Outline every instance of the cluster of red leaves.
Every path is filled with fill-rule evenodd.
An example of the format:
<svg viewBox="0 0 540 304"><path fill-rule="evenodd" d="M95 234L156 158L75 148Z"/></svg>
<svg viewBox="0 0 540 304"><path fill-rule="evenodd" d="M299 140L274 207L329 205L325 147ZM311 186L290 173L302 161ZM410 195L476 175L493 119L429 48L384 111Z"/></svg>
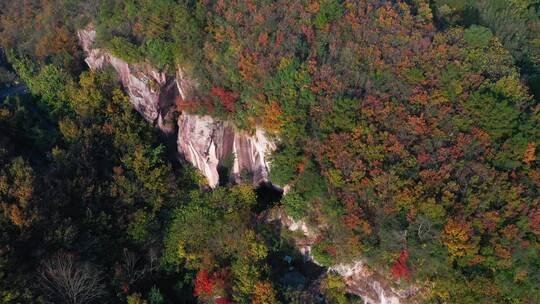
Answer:
<svg viewBox="0 0 540 304"><path fill-rule="evenodd" d="M325 251L330 255L333 257L336 257L337 255L337 248L334 246L329 246L325 248Z"/></svg>
<svg viewBox="0 0 540 304"><path fill-rule="evenodd" d="M206 295L210 295L212 291L214 284L212 280L209 275L207 270L200 270L197 274L195 282L195 289L194 294L197 296Z"/></svg>
<svg viewBox="0 0 540 304"><path fill-rule="evenodd" d="M233 112L235 104L238 98L238 95L232 92L226 90L220 87L213 87L211 90L211 94L219 99L224 108L229 112Z"/></svg>
<svg viewBox="0 0 540 304"><path fill-rule="evenodd" d="M372 226L368 221L366 217L363 209L357 204L355 195L351 193L343 193L338 196L340 200L344 202L346 212L342 217L343 223L350 229L355 229L360 226L360 231L367 235L371 235L372 231Z"/></svg>
<svg viewBox="0 0 540 304"><path fill-rule="evenodd" d="M119 287L121 292L126 295L128 295L130 291L130 285L128 281L126 281L125 268L119 263L118 262L115 266L115 278L117 278L121 282ZM121 174L121 169L115 167L114 170L120 174Z"/></svg>
<svg viewBox="0 0 540 304"><path fill-rule="evenodd" d="M215 304L232 304L232 303L229 299L220 297L215 300Z"/></svg>
<svg viewBox="0 0 540 304"><path fill-rule="evenodd" d="M130 289L129 284L128 282L123 282L121 286L122 293L127 295L128 294Z"/></svg>
<svg viewBox="0 0 540 304"><path fill-rule="evenodd" d="M391 272L395 279L399 279L403 277L407 277L406 278L410 277L410 271L408 267L407 266L407 262L409 255L407 250L402 250L398 259L396 260L391 269Z"/></svg>
<svg viewBox="0 0 540 304"><path fill-rule="evenodd" d="M537 235L540 235L540 209L534 209L536 210L532 210L529 214L529 225L532 232Z"/></svg>
<svg viewBox="0 0 540 304"><path fill-rule="evenodd" d="M222 294L225 288L225 278L227 275L227 271L223 269L209 274L208 270L202 269L197 273L195 280L195 286L194 295L198 297L205 299L214 298L216 304L228 304L233 303Z"/></svg>

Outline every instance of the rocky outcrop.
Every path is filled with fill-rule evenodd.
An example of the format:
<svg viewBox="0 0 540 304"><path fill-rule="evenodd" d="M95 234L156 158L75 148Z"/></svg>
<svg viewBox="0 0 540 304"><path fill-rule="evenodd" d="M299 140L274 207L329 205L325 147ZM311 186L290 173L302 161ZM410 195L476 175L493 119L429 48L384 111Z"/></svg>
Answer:
<svg viewBox="0 0 540 304"><path fill-rule="evenodd" d="M79 30L78 37L81 45L87 56L85 60L89 67L93 70L101 69L109 65L115 69L135 109L148 121L152 123L165 132L170 134L175 132L174 118L173 117L175 100L179 92L175 78L167 76L165 73L158 71L150 65L145 63L132 65L112 55L105 50L92 48L96 35L95 30Z"/></svg>
<svg viewBox="0 0 540 304"><path fill-rule="evenodd" d="M275 144L267 139L263 131L257 130L253 136L243 131L235 130L234 126L227 122L217 121L209 116L203 116L191 115L183 113L178 120L179 132L178 151L207 177L209 185L213 187L217 185L219 181L218 168L228 168L230 177L234 181L245 179L251 180L256 184L268 180L267 155L275 149Z"/></svg>
<svg viewBox="0 0 540 304"><path fill-rule="evenodd" d="M397 304L406 302L409 303L418 303L412 299L418 292L418 288L413 286L405 289L397 289L392 287L387 279L369 267L363 261L359 260L349 264L340 264L330 267L329 270L338 274L343 277L350 293L359 295L364 299L364 303L369 304Z"/></svg>
<svg viewBox="0 0 540 304"><path fill-rule="evenodd" d="M96 32L90 28L78 31L78 37L81 45L87 56L85 61L92 70L97 70L109 66L115 69L135 109L147 120L167 134L177 135L177 146L180 157L195 167L207 178L209 186L214 187L219 183L219 172L221 167L228 167L229 177L232 181L251 180L255 185L268 180L268 169L267 154L276 148L274 144L261 129L252 134L237 130L230 122L218 121L209 116L196 115L185 113L176 114L175 100L180 96L185 101L197 96L197 82L188 77L186 73L181 67L177 67L175 75L171 76L154 68L149 63L130 64L114 56L105 50L92 47L96 37Z"/></svg>
<svg viewBox="0 0 540 304"><path fill-rule="evenodd" d="M346 264L339 264L328 268L328 271L336 273L343 277L349 292L360 296L366 304L385 304L416 303L414 297L418 292L418 288L412 287L401 289L397 289L391 285L389 280L372 269L363 260L359 260ZM291 231L300 232L303 237L293 239L296 247L305 259L314 263L320 265L311 253L311 245L317 241L318 232L302 220L296 221L290 217L282 210L277 209L269 213L266 220L270 222L278 222L282 227Z"/></svg>

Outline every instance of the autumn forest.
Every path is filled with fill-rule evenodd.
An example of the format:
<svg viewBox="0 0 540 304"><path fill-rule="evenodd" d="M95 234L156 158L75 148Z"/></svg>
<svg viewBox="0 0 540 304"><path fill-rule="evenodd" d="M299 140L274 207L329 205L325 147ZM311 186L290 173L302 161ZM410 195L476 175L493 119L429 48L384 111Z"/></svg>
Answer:
<svg viewBox="0 0 540 304"><path fill-rule="evenodd" d="M152 304L177 303L253 304L302 303L489 303L540 304L540 0L0 0L0 303L109 303ZM188 118L194 121L191 133L181 128ZM219 173L219 185L212 185L210 176ZM197 92L187 95L187 84Z"/></svg>

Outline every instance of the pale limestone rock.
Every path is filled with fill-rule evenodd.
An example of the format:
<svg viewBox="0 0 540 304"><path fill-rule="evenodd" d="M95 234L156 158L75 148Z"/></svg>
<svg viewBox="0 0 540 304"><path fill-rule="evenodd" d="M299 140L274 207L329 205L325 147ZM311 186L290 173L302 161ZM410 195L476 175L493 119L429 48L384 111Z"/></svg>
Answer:
<svg viewBox="0 0 540 304"><path fill-rule="evenodd" d="M219 181L219 177L217 169L219 164L218 152L214 140L214 135L216 128L214 121L210 116L199 116L183 114L178 118L179 131L177 145L178 143L178 150L188 162L198 169L207 179L209 185L213 187L217 185Z"/></svg>
<svg viewBox="0 0 540 304"><path fill-rule="evenodd" d="M252 181L255 185L264 181L268 181L269 166L267 160L270 153L276 149L276 145L269 139L263 130L257 129L253 135L251 135L245 132L235 132L235 134L232 148L233 162L233 166L231 176L234 180L240 180L243 172L248 172L252 177Z"/></svg>
<svg viewBox="0 0 540 304"><path fill-rule="evenodd" d="M177 134L178 153L188 162L198 169L207 178L209 186L214 187L218 185L219 181L218 167L227 165L231 166L229 179L238 183L245 175L249 176L249 180L255 185L268 180L268 168L267 155L276 148L275 144L267 137L264 131L257 129L254 134L236 130L231 123L214 120L213 117L181 113L175 123L175 105L178 97L187 100L197 97L197 82L189 77L182 67L178 66L174 77L169 77L166 73L158 71L147 63L130 64L101 49L96 49L92 47L96 37L96 32L90 28L78 31L80 44L87 55L86 62L92 70L102 69L108 64L116 70L133 106L146 120L152 123L167 134Z"/></svg>
<svg viewBox="0 0 540 304"><path fill-rule="evenodd" d="M198 86L197 82L187 76L187 75L183 68L177 65L176 76L176 81L177 89L181 96L183 100L188 100L192 98L197 95Z"/></svg>
<svg viewBox="0 0 540 304"><path fill-rule="evenodd" d="M214 187L219 184L218 167L231 165L230 178L235 181L239 181L245 171L254 185L268 180L268 167L265 160L268 154L275 149L275 145L269 141L263 131L259 130L253 135L237 130L229 123L215 120L209 116L193 115L182 113L178 119L179 130L178 143L178 151L183 155L185 159L196 167L207 177L209 186Z"/></svg>
<svg viewBox="0 0 540 304"><path fill-rule="evenodd" d="M101 49L97 49L91 48L96 38L96 33L93 29L78 30L79 40L83 49L87 55L86 62L91 69L96 70L101 69L108 65L112 66L118 74L121 82L126 90L135 109L148 121L152 123L166 133L174 133L175 126L172 122L175 101L177 94L174 78L168 77L164 72L160 72L148 64L144 63L131 65Z"/></svg>
<svg viewBox="0 0 540 304"><path fill-rule="evenodd" d="M358 294L363 297L365 304L399 304L401 300L400 294L390 287L388 283L385 279L379 276L374 272L362 261L359 260L349 264L340 264L330 267L328 271L334 272L343 277L350 291Z"/></svg>

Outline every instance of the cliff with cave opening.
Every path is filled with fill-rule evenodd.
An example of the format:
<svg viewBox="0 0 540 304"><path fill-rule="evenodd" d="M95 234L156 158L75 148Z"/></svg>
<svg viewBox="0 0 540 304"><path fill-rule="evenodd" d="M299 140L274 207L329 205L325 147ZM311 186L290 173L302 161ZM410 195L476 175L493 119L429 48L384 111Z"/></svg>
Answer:
<svg viewBox="0 0 540 304"><path fill-rule="evenodd" d="M269 182L269 156L276 148L276 143L270 139L262 129L258 129L252 134L238 129L230 122L217 120L210 116L182 112L178 113L175 102L179 96L186 101L198 96L197 82L189 77L181 67L177 67L174 77L159 71L147 63L130 64L114 56L105 50L93 47L97 32L90 28L78 31L79 41L87 57L85 60L90 69L97 70L110 66L117 72L120 80L134 108L150 123L168 135L176 137L178 156L198 169L206 178L209 186L213 188L219 185L221 167L228 167L228 179L233 182L250 181L256 186L264 182ZM344 278L349 292L361 296L366 304L401 304L405 298L407 303L419 291L415 287L399 290L392 287L389 281L368 266L361 259L347 264L341 264L328 268L328 271L335 272ZM310 245L315 242L317 236L314 228L301 221L295 221L281 211L267 218L267 222L274 222L281 227L293 231L300 231L304 237L294 239L296 247L306 260L318 264L310 252ZM288 187L284 186L285 194Z"/></svg>

